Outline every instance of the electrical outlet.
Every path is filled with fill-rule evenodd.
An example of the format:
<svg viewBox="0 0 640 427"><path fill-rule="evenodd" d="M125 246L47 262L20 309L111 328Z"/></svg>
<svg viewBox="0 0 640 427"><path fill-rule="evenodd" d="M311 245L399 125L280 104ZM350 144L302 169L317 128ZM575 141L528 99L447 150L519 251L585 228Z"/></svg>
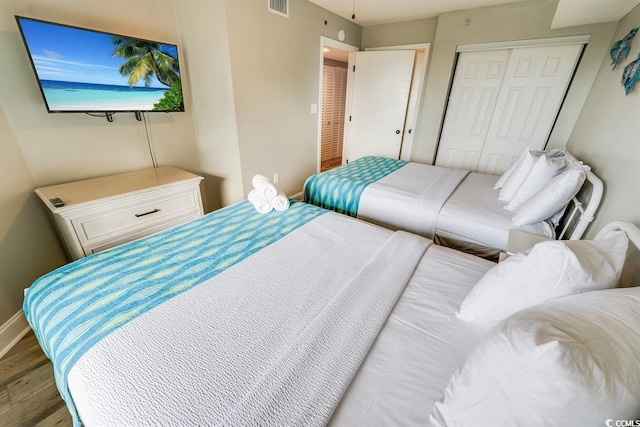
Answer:
<svg viewBox="0 0 640 427"><path fill-rule="evenodd" d="M279 182L279 173L274 173L273 176L273 182L274 184L278 184Z"/></svg>

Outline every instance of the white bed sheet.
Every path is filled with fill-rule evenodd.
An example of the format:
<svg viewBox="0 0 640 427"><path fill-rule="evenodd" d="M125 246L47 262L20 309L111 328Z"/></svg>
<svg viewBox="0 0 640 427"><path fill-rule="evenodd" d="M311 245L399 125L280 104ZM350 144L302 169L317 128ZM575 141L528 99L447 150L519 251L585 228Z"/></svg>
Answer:
<svg viewBox="0 0 640 427"><path fill-rule="evenodd" d="M465 171L411 162L365 188L361 195L358 210L358 217L372 223L394 230L405 230L433 238L441 244L490 259L497 258L500 251L506 251L513 213L504 208L505 202L498 200L498 191L493 188L500 176L471 172L464 176ZM553 227L546 221L518 228L530 233L551 238L555 235Z"/></svg>
<svg viewBox="0 0 640 427"><path fill-rule="evenodd" d="M335 412L330 426L426 426L434 403L441 398L452 374L463 365L468 355L482 337L489 331L489 327L461 321L454 315L467 293L494 263L446 247L431 245L417 269Z"/></svg>
<svg viewBox="0 0 640 427"><path fill-rule="evenodd" d="M504 208L505 202L498 199L498 192L492 188L500 177L498 176L472 172L465 178L443 206L438 217L436 229L436 235L479 246L484 246L501 250L506 250L513 213ZM546 222L541 222L524 227L519 228L525 231L546 237L554 237L554 232L551 226Z"/></svg>
<svg viewBox="0 0 640 427"><path fill-rule="evenodd" d="M431 238L434 237L439 212L441 208L459 184L469 172L459 169L454 169L416 163L407 163L406 165L375 182L367 186L361 194L358 207L358 218L395 230L405 230Z"/></svg>
<svg viewBox="0 0 640 427"><path fill-rule="evenodd" d="M142 410L154 415L153 424L172 424L189 419L196 424L207 424L207 418L194 418L194 408L211 403L212 396L222 392L209 366L220 363L220 356L233 361L234 340L222 343L211 338L219 324L218 310L224 309L234 316L251 316L244 307L244 301L220 301L207 296L206 285L200 285L170 300L126 324L88 350L72 368L69 377L69 387L81 417L87 425L116 425L123 421L128 424L145 421L132 415ZM467 292L494 263L431 244L348 389L332 421L333 425L363 425L423 425L435 400L440 397L451 374L462 365L467 355L486 329L458 321L454 314ZM257 262L255 255L217 275L216 285L231 286L246 286L246 299L252 299L252 286L261 286L269 276L268 283L297 283L303 277L312 277L329 287L339 286L341 278L350 277L362 262L371 257L380 242L389 237L390 231L337 214L326 213L293 233L306 229L306 239L288 248L291 257L282 259L280 249L293 244L289 234L260 252L276 264L256 275L255 269L242 269L242 265ZM292 286L291 290L301 302L306 298L328 298L332 293L304 292L305 287ZM279 329L256 345L256 352L267 342L284 338ZM268 302L272 315L279 316L278 299ZM242 360L237 360L237 370L228 375L246 375ZM141 395L150 397L139 401L130 397ZM247 338L239 328L236 339ZM351 263L337 263L338 259L351 259Z"/></svg>

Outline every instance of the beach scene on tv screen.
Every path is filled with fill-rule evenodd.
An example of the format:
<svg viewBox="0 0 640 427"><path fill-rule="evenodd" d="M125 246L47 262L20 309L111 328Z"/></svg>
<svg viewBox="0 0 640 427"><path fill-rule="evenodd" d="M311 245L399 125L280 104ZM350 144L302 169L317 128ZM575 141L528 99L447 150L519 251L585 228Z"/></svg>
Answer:
<svg viewBox="0 0 640 427"><path fill-rule="evenodd" d="M49 111L183 111L184 107L176 46L49 23L18 18Z"/></svg>

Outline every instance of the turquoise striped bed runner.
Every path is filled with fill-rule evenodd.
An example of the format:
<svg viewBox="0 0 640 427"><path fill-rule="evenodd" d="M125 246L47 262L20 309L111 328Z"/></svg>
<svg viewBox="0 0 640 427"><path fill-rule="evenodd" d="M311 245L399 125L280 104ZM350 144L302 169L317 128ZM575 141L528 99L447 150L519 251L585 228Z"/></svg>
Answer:
<svg viewBox="0 0 640 427"><path fill-rule="evenodd" d="M357 216L360 197L365 188L370 184L386 176L407 164L407 161L371 156L366 156L344 165L312 176L305 182L304 193L304 201L311 204L355 217Z"/></svg>
<svg viewBox="0 0 640 427"><path fill-rule="evenodd" d="M277 240L327 211L320 208L292 200L290 208L282 212L275 211L260 215L247 200L173 228L76 261L51 272L34 282L25 295L24 313L45 353L53 362L56 384L74 419L74 425L81 425L67 386L67 375L76 361L97 342L116 329L163 302L203 282Z"/></svg>

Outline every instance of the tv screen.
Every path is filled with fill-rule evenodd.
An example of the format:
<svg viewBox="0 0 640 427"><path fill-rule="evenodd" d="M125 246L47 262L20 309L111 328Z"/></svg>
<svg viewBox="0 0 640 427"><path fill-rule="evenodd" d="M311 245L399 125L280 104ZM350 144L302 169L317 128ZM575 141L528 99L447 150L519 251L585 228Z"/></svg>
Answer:
<svg viewBox="0 0 640 427"><path fill-rule="evenodd" d="M184 107L177 49L176 45L163 43L16 16L19 28L39 84L40 89L49 112L117 112L184 111Z"/></svg>

